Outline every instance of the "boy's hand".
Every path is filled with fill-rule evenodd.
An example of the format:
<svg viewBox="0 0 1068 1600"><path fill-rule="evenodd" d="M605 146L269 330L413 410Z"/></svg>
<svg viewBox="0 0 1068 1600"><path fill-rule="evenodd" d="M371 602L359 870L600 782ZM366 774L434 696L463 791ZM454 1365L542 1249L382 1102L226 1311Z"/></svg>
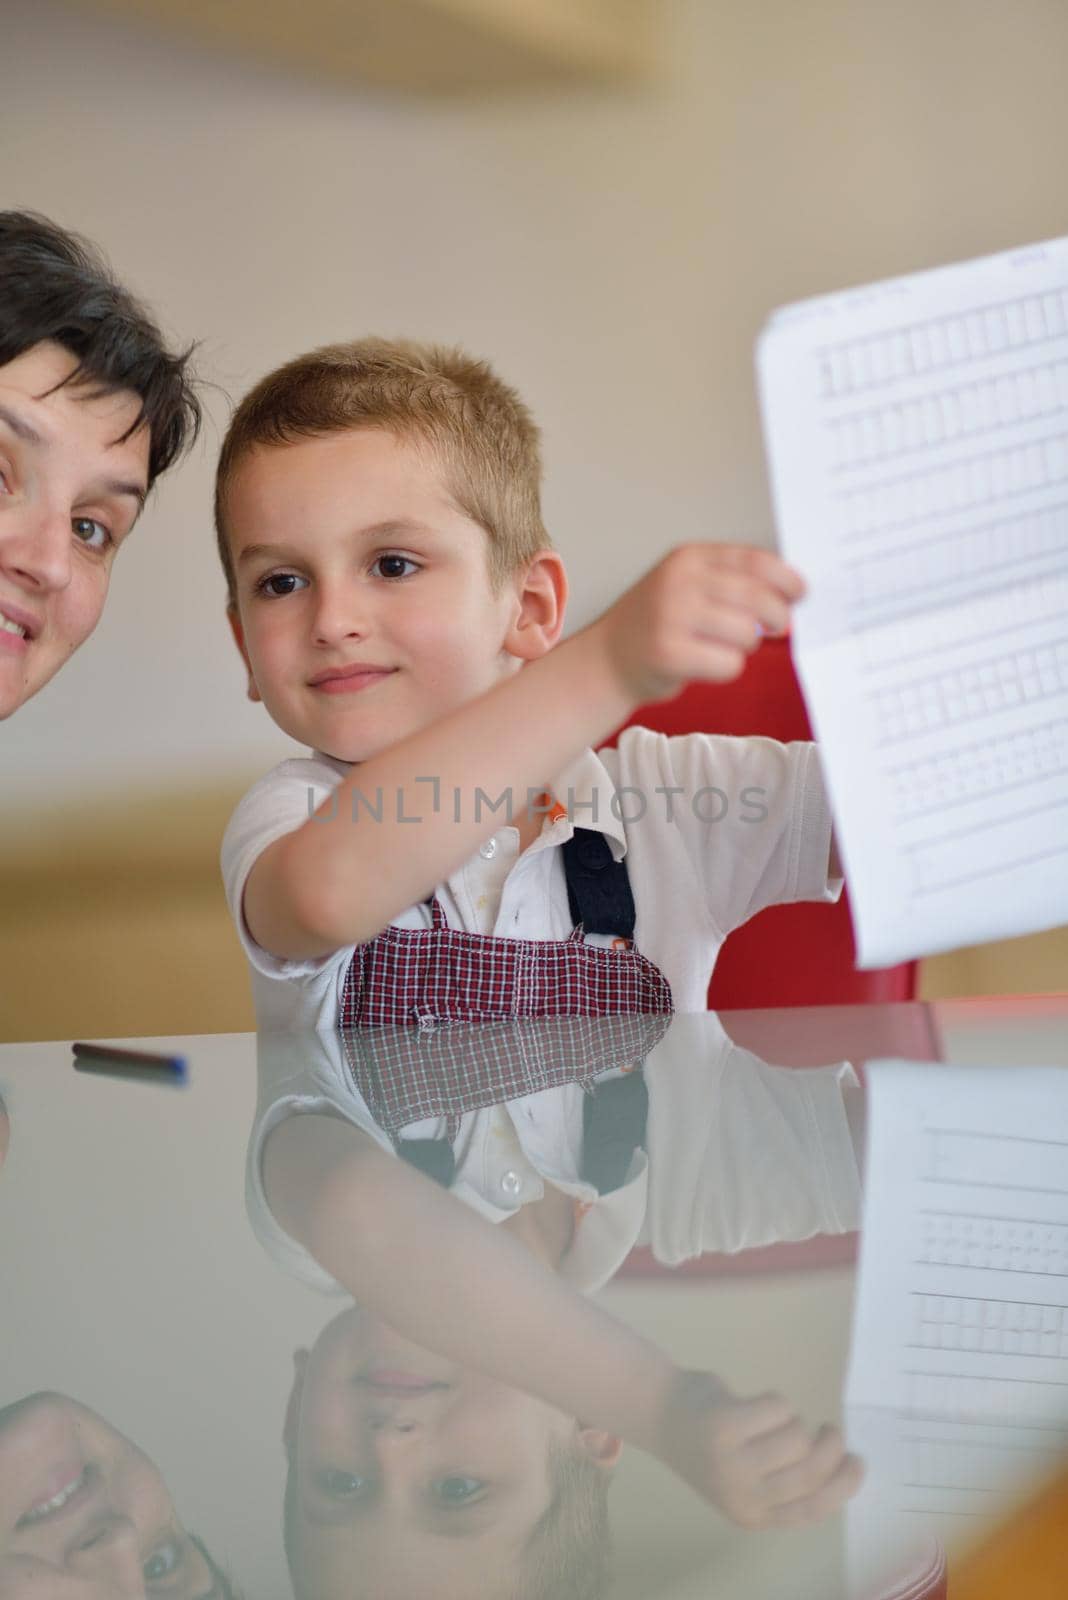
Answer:
<svg viewBox="0 0 1068 1600"><path fill-rule="evenodd" d="M771 1393L751 1399L737 1399L712 1373L680 1371L663 1408L656 1454L705 1498L741 1527L755 1530L799 1526L824 1519L857 1491L864 1475L860 1461L846 1452L839 1431L825 1426L812 1436L785 1399Z"/></svg>
<svg viewBox="0 0 1068 1600"><path fill-rule="evenodd" d="M741 545L702 543L681 546L669 554L592 626L600 632L614 670L636 704L673 695L690 679L724 683L737 677L765 634L782 634L788 629L790 608L806 591L800 575L770 551Z"/></svg>

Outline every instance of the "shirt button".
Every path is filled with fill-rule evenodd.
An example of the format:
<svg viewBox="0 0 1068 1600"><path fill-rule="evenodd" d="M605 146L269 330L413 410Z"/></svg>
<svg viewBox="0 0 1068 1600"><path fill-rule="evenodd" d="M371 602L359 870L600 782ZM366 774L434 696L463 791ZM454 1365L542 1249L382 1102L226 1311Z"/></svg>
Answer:
<svg viewBox="0 0 1068 1600"><path fill-rule="evenodd" d="M507 1170L500 1179L500 1186L503 1192L511 1198L517 1198L522 1190L522 1180L519 1174L513 1170Z"/></svg>
<svg viewBox="0 0 1068 1600"><path fill-rule="evenodd" d="M491 838L483 843L479 848L479 855L484 859L489 860L493 858L497 851L497 842L495 838Z"/></svg>

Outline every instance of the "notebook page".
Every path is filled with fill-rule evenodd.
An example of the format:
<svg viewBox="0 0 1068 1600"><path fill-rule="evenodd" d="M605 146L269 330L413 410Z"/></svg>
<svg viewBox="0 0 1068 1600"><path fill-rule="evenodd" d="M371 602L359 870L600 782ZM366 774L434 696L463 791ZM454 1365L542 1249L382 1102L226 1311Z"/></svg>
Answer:
<svg viewBox="0 0 1068 1600"><path fill-rule="evenodd" d="M904 1416L996 1421L1040 1429L1068 1426L1068 1070L1061 1068L980 1068L899 1062L869 1066L869 1140L859 1281L846 1395L849 1406L887 1407Z"/></svg>
<svg viewBox="0 0 1068 1600"><path fill-rule="evenodd" d="M847 1590L850 1600L867 1600L910 1592L908 1582L938 1569L940 1551L953 1552L974 1543L991 1524L1027 1498L1062 1467L1068 1448L1068 1423L1063 1429L899 1415L887 1409L848 1409L845 1421L849 1445L865 1462L865 1477L859 1494L847 1505L845 1518ZM917 1586L911 1594L926 1592Z"/></svg>
<svg viewBox="0 0 1068 1600"><path fill-rule="evenodd" d="M806 575L811 593L796 613L795 656L832 791L839 841L850 887L861 966L873 966L1068 922L1068 239L789 307L773 316L758 345L758 372L775 511L783 554Z"/></svg>
<svg viewBox="0 0 1068 1600"><path fill-rule="evenodd" d="M965 1543L1063 1463L1068 1447L1068 1068L970 1067L883 1061L868 1066L869 1130L861 1254L845 1412L847 1442L865 1460L865 1481L846 1518L850 1597L891 1593L888 1578L929 1565L938 1548Z"/></svg>

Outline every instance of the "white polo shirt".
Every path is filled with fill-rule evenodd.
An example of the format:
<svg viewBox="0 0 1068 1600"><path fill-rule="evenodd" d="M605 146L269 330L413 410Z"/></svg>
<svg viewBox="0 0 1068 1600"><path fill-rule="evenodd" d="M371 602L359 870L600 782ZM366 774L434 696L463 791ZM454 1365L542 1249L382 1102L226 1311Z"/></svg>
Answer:
<svg viewBox="0 0 1068 1600"><path fill-rule="evenodd" d="M616 859L625 859L636 909L635 946L668 978L677 1012L703 1011L714 961L726 936L766 906L797 901L835 901L841 892L841 880L827 878L832 822L815 745L701 734L670 737L640 727L623 732L617 748L585 752L555 782L556 808L532 844L520 855L518 829L507 825L491 830L477 852L436 890L450 927L469 932L527 939L565 939L572 929L560 847L578 827L602 831ZM311 963L276 959L251 940L241 910L245 883L257 858L271 843L301 826L352 770L329 757L318 755L281 763L244 796L229 823L222 846L222 869L227 897L251 970L258 1029L335 1028L353 945ZM418 904L392 919L396 928L430 928L430 908ZM353 826L374 828L374 818L362 807Z"/></svg>
<svg viewBox="0 0 1068 1600"><path fill-rule="evenodd" d="M635 1244L649 1244L657 1260L672 1265L710 1251L734 1252L775 1242L850 1231L858 1226L861 1188L841 1090L857 1080L848 1062L815 1069L775 1068L732 1043L714 1013L675 1016L644 1064L649 1103L644 1149L637 1149L624 1185L603 1197L582 1175L584 1089L577 1081L465 1112L451 1140L456 1164L451 1193L496 1224L555 1188L577 1201L575 1237L559 1268L562 1277L583 1293L597 1290L616 1273ZM344 1291L275 1220L262 1181L262 1158L268 1134L291 1115L307 1113L340 1117L394 1154L392 1140L376 1123L348 1068L339 1032L333 1030L299 1036L261 1035L258 1044L259 1099L248 1151L245 1197L253 1230L276 1263L311 1287L327 1292ZM445 1119L431 1116L403 1130L408 1137L445 1138Z"/></svg>

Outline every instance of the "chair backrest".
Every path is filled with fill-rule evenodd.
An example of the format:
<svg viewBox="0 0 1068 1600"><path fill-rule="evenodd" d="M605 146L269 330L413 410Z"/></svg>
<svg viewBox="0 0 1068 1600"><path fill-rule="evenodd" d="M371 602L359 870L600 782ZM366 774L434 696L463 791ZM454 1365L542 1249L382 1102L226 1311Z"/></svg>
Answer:
<svg viewBox="0 0 1068 1600"><path fill-rule="evenodd" d="M720 1009L883 1002L915 998L917 964L858 972L847 895L835 905L811 904L771 907L731 934L719 956L708 993L709 1008ZM749 661L741 677L729 685L690 684L673 701L640 707L623 727L638 724L672 735L698 731L736 735L763 735L785 742L812 739L811 729L786 640L767 639Z"/></svg>

